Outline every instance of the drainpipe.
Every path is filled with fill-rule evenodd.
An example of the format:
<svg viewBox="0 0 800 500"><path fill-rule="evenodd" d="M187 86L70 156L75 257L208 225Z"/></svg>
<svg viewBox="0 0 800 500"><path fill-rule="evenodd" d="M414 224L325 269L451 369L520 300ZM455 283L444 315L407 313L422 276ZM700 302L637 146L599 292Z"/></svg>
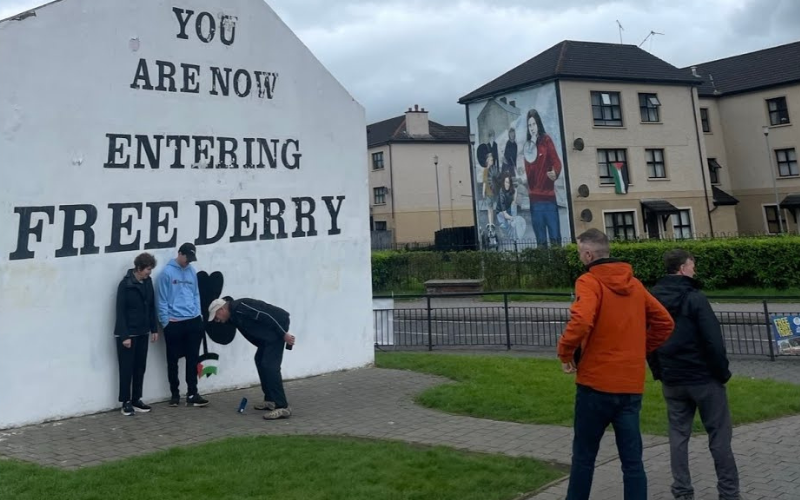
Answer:
<svg viewBox="0 0 800 500"><path fill-rule="evenodd" d="M701 172L708 218L711 238L714 238L714 232L712 216L712 212L709 201L708 189L706 181L706 167L703 163L702 147L701 142L700 129L697 123L698 118L697 115L697 107L694 92L695 90L693 86L689 88L691 94L692 108L694 120L694 126L696 134L698 150L701 166Z"/></svg>
<svg viewBox="0 0 800 500"><path fill-rule="evenodd" d="M390 184L390 198L392 206L391 207L391 215L393 224L392 231L392 235L393 243L397 244L396 243L397 234L395 212L395 199L394 197L395 191L393 179L393 167L392 150L392 146L389 142L389 146Z"/></svg>

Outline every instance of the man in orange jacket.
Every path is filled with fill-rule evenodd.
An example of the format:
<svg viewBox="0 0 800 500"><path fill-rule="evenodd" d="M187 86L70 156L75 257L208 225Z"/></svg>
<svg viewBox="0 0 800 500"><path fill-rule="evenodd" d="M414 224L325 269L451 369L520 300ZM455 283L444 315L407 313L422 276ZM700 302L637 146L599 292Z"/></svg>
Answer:
<svg viewBox="0 0 800 500"><path fill-rule="evenodd" d="M588 270L575 283L576 298L571 308L571 317L558 344L558 355L565 373L577 373L577 390L575 404L573 454L567 500L589 500L596 456L606 428L611 424L614 429L623 474L624 500L647 500L647 481L642 459L642 443L639 421L645 377L646 356L666 341L673 331L674 323L668 312L633 275L631 265L610 258L609 240L605 234L593 228L578 236L579 258Z"/></svg>

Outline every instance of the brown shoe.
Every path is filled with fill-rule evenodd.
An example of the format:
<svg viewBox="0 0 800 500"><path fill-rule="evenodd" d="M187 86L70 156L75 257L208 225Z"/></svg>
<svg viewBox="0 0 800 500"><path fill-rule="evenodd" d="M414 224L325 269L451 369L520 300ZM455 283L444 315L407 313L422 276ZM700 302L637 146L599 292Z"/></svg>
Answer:
<svg viewBox="0 0 800 500"><path fill-rule="evenodd" d="M258 411L272 411L276 409L276 404L273 402L269 401L265 401L255 406L254 405L254 409Z"/></svg>
<svg viewBox="0 0 800 500"><path fill-rule="evenodd" d="M286 418L290 417L292 413L290 407L284 408L277 408L265 414L263 418L266 420L274 420Z"/></svg>

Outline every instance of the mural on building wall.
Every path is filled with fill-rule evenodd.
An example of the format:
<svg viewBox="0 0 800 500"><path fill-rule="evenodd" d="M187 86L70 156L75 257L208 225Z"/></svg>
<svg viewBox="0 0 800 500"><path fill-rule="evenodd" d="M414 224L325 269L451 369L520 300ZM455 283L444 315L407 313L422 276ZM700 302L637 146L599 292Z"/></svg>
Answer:
<svg viewBox="0 0 800 500"><path fill-rule="evenodd" d="M564 168L561 151L562 140L554 82L546 85L512 93L469 105L470 130L475 136L473 147L475 175L474 195L481 248L513 248L514 242L519 246L562 244L571 241L569 209Z"/></svg>

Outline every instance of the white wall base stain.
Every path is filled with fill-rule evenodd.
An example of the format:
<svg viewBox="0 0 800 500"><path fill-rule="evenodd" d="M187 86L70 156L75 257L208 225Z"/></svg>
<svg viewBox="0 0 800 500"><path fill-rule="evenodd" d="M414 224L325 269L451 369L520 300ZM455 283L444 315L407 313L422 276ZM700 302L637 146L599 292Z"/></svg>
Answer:
<svg viewBox="0 0 800 500"><path fill-rule="evenodd" d="M365 124L364 111L261 0L102 1L66 0L38 8L35 16L0 22L0 150L4 154L0 169L0 301L0 429L116 408L118 380L113 328L116 286L138 253L148 250L158 258L157 277L185 240L198 245L197 271L224 273L224 295L262 299L288 309L298 346L284 354L283 375L289 379L366 366L373 362L373 350ZM259 381L253 362L254 348L239 335L227 347L209 343L209 350L220 354L219 374L198 382L202 394L249 386ZM163 338L149 348L144 400L157 401L169 397ZM290 145L285 156L279 146L274 163L256 146L262 157L247 158L246 141L261 138ZM211 68L231 68L231 83L226 96ZM160 158L150 157L137 136L162 143ZM222 218L211 207L202 221L200 203L217 202L226 208ZM150 90L137 73L141 59L148 63ZM184 30L174 8L194 11ZM174 245L145 249L176 234ZM117 221L112 205L130 203ZM314 232L305 215L313 201ZM236 158L224 148L237 140ZM130 144L109 137L114 134L130 138ZM237 200L253 200L239 211ZM169 68L176 68L172 92ZM181 393L186 390L181 367ZM259 92L256 76L265 83Z"/></svg>

